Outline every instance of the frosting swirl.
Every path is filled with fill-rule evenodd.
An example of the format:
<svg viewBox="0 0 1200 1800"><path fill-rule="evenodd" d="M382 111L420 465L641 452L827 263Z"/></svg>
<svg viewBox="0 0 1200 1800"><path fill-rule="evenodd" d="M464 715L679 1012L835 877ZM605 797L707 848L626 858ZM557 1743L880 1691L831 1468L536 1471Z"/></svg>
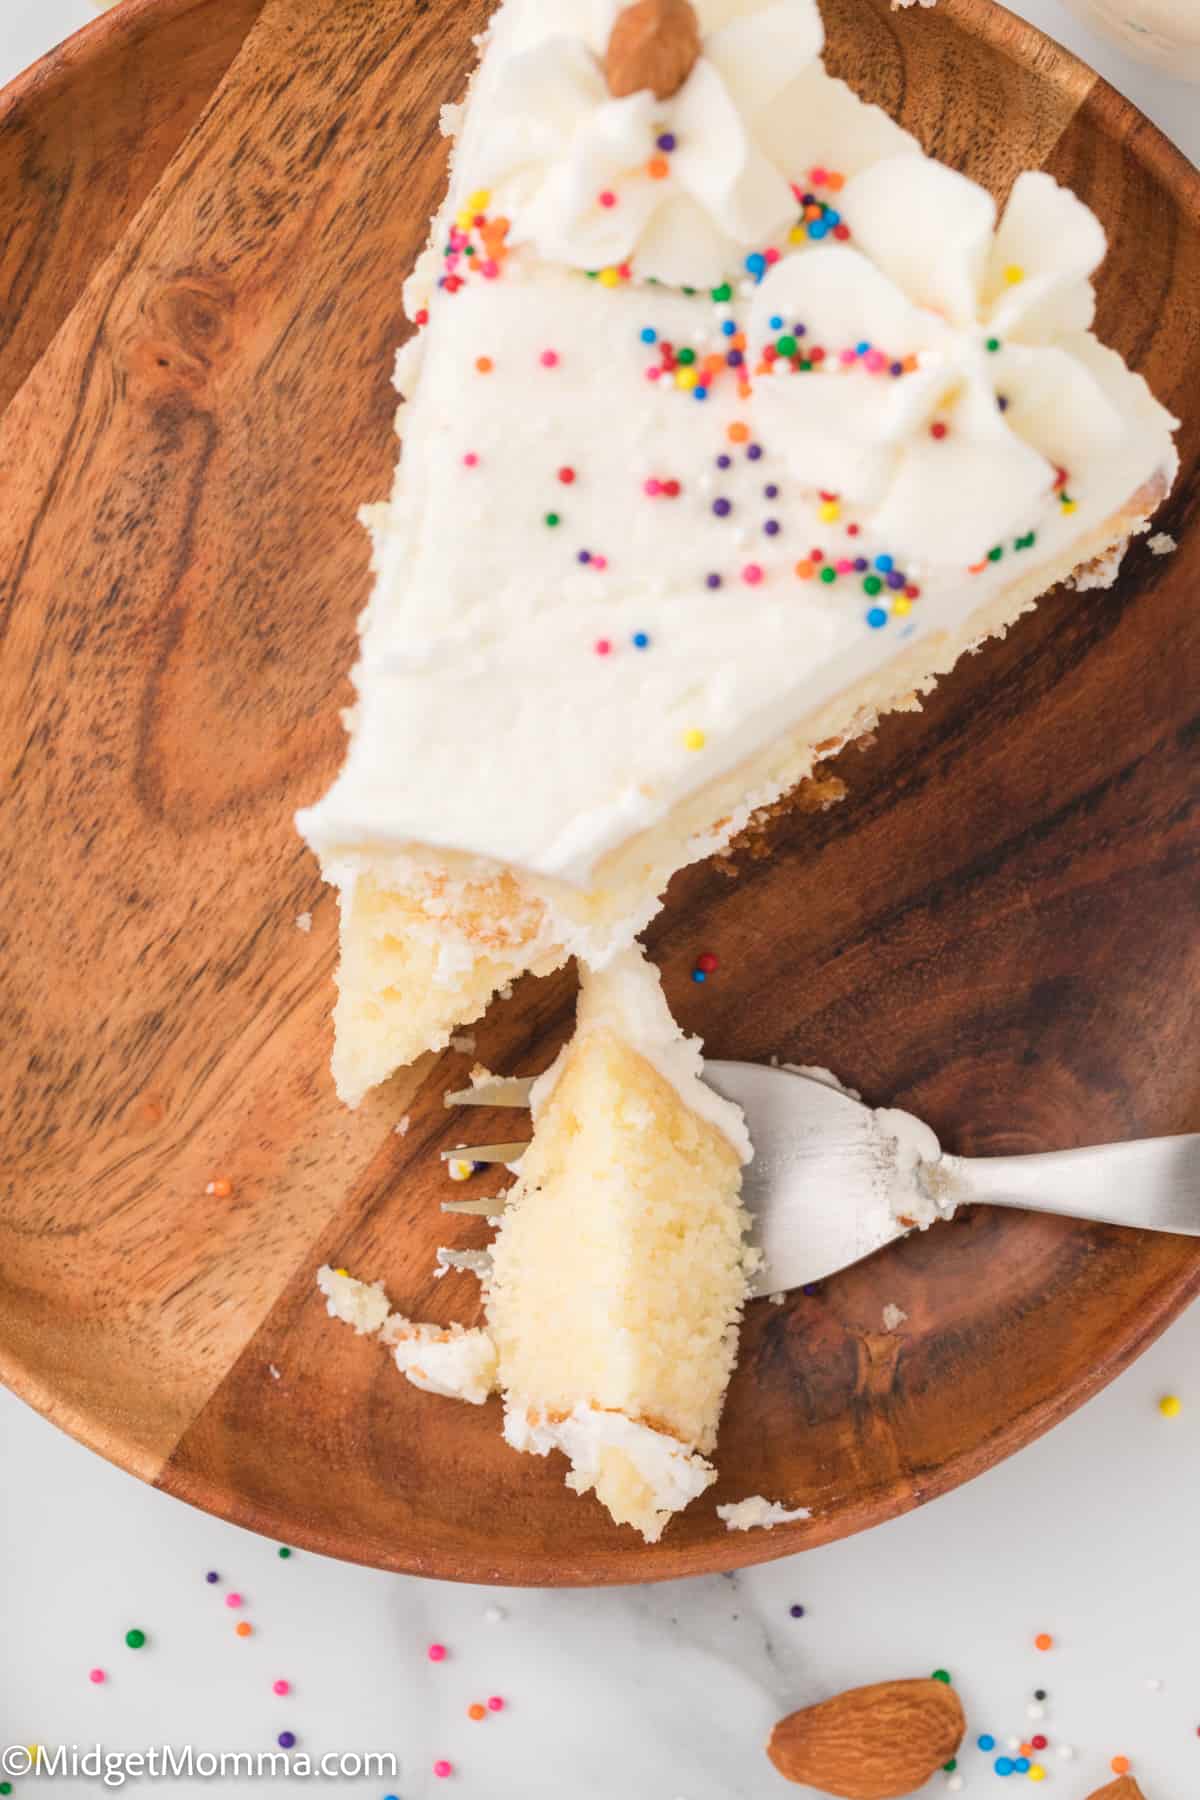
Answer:
<svg viewBox="0 0 1200 1800"><path fill-rule="evenodd" d="M814 0L760 0L733 13L724 0L695 0L701 35L700 55L678 93L660 100L648 88L614 99L604 76L603 52L619 7L611 0L568 15L571 26L508 56L491 93L487 139L478 146L469 184L490 190L495 208L509 218L512 245L530 244L543 260L590 271L629 263L637 276L679 286L708 286L737 270L746 254L792 223L797 208L788 170L780 165L776 101L819 56L824 34Z"/></svg>
<svg viewBox="0 0 1200 1800"><path fill-rule="evenodd" d="M884 159L851 178L839 200L854 243L785 259L765 275L752 307L750 344L759 369L753 402L799 480L872 510L873 527L913 557L971 563L1010 531L1026 525L1050 497L1061 471L1114 448L1121 434L1121 416L1088 365L1086 332L1095 304L1089 277L1105 253L1105 234L1092 212L1043 172L1020 175L998 229L992 196L961 175L929 159ZM799 358L779 353L785 338L816 352L813 374L785 382Z"/></svg>

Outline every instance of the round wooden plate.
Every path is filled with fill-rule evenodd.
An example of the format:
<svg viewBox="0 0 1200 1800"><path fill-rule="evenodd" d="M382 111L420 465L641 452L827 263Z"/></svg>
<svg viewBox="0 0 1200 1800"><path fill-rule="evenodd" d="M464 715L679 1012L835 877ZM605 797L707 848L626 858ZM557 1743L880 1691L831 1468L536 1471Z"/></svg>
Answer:
<svg viewBox="0 0 1200 1800"><path fill-rule="evenodd" d="M441 1099L473 1059L452 1053L399 1078L354 1115L336 1105L327 1070L336 909L291 829L292 808L319 793L341 754L336 712L368 569L354 508L386 492L393 455L389 355L402 334L398 291L441 181L436 105L457 91L484 6L369 0L361 29L391 33L344 85L322 84L318 42L303 40L290 99L315 96L284 132L241 41L263 27L262 0L129 0L6 93L0 115L0 395L3 813L0 828L0 1008L7 1043L0 1083L0 1372L21 1395L101 1453L171 1493L281 1540L392 1569L514 1584L630 1582L759 1561L864 1528L951 1488L1029 1441L1111 1380L1200 1289L1200 1248L1187 1241L986 1211L907 1242L809 1295L752 1307L719 1448L720 1485L649 1550L562 1486L562 1467L509 1453L493 1405L479 1411L417 1393L376 1346L327 1321L312 1276L325 1259L385 1283L417 1317L472 1318L478 1292L468 1277L431 1278L436 1244L481 1242L476 1221L441 1217L439 1149L494 1122L447 1115ZM1018 168L1042 165L1091 201L1114 240L1100 283L1099 326L1186 419L1181 480L1157 525L1182 541L1167 558L1135 544L1112 591L1062 594L840 764L851 798L827 814L779 819L766 856L681 876L649 939L678 1015L719 1056L824 1062L878 1101L910 1107L967 1154L1023 1150L1198 1128L1195 724L1200 532L1189 532L1200 450L1200 193L1197 175L1148 123L1079 62L987 0L892 15L885 0L828 0L832 63L943 156L1003 194ZM573 981L523 983L478 1029L478 1055L502 1071L543 1068L569 1028ZM757 1493L814 1509L811 1523L731 1537L713 1504ZM261 129L230 135L234 104L264 107ZM713 949L722 966L704 987L689 980L696 953ZM900 1332L881 1329L887 1302L909 1315Z"/></svg>

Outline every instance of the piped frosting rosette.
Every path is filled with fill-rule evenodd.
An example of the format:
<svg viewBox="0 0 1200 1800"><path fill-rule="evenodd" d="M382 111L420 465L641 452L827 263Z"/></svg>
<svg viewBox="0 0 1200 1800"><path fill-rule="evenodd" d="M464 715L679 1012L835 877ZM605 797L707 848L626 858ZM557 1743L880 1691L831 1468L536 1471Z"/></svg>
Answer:
<svg viewBox="0 0 1200 1800"><path fill-rule="evenodd" d="M494 209L508 217L510 245L530 245L543 260L589 271L629 263L636 276L680 286L708 286L741 269L744 256L787 230L798 210L790 170L782 160L789 134L779 108L799 78L817 66L824 34L815 0L765 0L755 7L724 0L694 0L699 52L679 90L663 98L648 85L618 96L612 91L609 49L621 7L615 0L571 0L553 34L509 57L490 99L487 136L472 169L471 184L490 190Z"/></svg>
<svg viewBox="0 0 1200 1800"><path fill-rule="evenodd" d="M971 565L1006 535L1037 518L1064 479L1119 446L1123 423L1097 367L1097 347L1087 332L1095 308L1090 276L1105 254L1105 234L1092 212L1043 172L1020 175L997 230L995 203L987 192L947 167L921 157L882 160L852 178L839 200L854 241L778 262L761 281L752 310L750 347L756 369L752 406L798 480L870 512L873 530L914 558Z"/></svg>

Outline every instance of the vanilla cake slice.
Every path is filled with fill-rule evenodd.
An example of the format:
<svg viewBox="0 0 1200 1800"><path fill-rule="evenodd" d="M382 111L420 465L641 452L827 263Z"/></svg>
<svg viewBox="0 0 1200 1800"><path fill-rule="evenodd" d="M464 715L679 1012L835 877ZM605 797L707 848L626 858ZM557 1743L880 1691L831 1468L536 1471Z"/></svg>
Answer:
<svg viewBox="0 0 1200 1800"><path fill-rule="evenodd" d="M1174 479L1173 420L1090 328L1105 234L1091 211L1042 172L1019 177L1004 208L823 71L821 19L811 0L504 0L492 22L457 132L449 194L405 297L417 331L397 363L404 448L390 502L370 510L376 585L363 615L347 761L338 779L298 822L340 895L342 925L334 1073L348 1103L483 1010L494 992L525 970L546 971L573 955L600 968L635 940L676 869L725 845L755 810L791 792L824 754L922 693L968 649L1010 625L1041 593L1137 531Z"/></svg>
<svg viewBox="0 0 1200 1800"><path fill-rule="evenodd" d="M482 1402L494 1387L504 1395L504 1436L516 1450L568 1458L567 1486L596 1496L614 1519L656 1542L671 1518L716 1479L711 1462L724 1396L736 1361L739 1323L758 1256L745 1242L749 1221L740 1200L742 1166L751 1154L741 1111L703 1084L699 1042L684 1037L669 1015L656 971L634 949L616 958L605 971L583 973L575 1036L532 1092L534 1134L515 1185L496 1206L503 1210L484 1283L486 1327L432 1326L392 1314L384 1290L325 1266L317 1277L331 1314L391 1345L402 1373L427 1391Z"/></svg>

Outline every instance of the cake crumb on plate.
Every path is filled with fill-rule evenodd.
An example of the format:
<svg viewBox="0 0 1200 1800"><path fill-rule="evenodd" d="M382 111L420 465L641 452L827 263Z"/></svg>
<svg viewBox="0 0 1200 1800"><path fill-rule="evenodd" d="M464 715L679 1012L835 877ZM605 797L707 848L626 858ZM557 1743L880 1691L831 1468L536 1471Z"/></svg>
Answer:
<svg viewBox="0 0 1200 1800"><path fill-rule="evenodd" d="M767 1501L763 1496L753 1496L738 1502L716 1507L717 1516L723 1520L728 1531L745 1531L756 1528L771 1529L779 1523L808 1519L812 1515L809 1508L787 1509L779 1503Z"/></svg>

